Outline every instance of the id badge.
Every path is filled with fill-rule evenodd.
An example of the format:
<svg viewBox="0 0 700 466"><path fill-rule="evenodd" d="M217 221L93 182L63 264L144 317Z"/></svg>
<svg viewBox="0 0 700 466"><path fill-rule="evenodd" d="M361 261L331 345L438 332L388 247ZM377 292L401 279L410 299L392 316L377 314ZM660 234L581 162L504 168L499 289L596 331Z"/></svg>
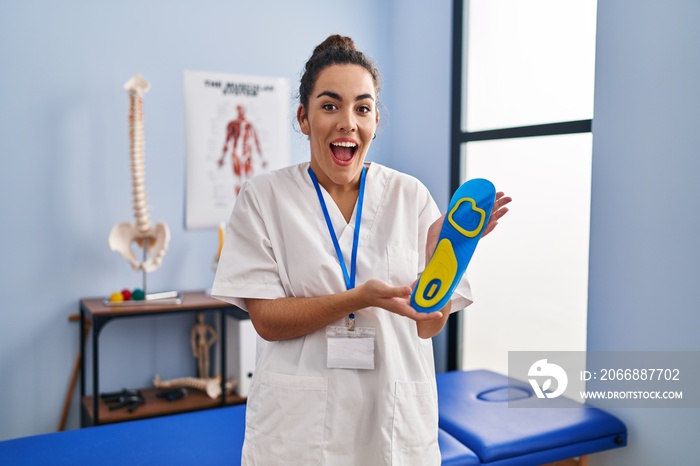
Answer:
<svg viewBox="0 0 700 466"><path fill-rule="evenodd" d="M352 369L359 369L374 370L374 357L376 334L376 329L368 327L357 327L350 331L347 327L337 326L329 326L326 331L327 337L327 368Z"/></svg>

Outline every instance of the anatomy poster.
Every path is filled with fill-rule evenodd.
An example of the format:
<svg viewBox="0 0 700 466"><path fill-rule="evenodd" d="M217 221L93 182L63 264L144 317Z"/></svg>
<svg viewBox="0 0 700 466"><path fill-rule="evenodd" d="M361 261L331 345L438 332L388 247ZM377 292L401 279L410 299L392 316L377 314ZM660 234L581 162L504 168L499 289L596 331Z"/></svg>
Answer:
<svg viewBox="0 0 700 466"><path fill-rule="evenodd" d="M215 228L222 222L228 221L236 196L246 180L257 174L289 165L289 81L283 78L251 76L193 71L184 71L185 112L186 184L185 229Z"/></svg>

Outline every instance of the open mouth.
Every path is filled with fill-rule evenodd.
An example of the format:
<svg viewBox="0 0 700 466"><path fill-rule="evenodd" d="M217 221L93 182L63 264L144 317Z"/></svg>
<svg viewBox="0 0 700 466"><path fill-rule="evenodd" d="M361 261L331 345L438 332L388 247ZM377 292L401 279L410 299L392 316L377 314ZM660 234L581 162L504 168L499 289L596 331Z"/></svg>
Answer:
<svg viewBox="0 0 700 466"><path fill-rule="evenodd" d="M343 141L338 142L331 142L330 147L331 151L335 159L342 164L346 164L350 162L353 158L356 152L357 148L357 144L353 142Z"/></svg>

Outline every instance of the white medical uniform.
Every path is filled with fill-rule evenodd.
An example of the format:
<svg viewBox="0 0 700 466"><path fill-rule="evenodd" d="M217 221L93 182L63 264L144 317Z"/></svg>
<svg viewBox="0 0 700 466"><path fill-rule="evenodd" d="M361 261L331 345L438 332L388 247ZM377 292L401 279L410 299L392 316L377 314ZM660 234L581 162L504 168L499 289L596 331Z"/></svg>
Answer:
<svg viewBox="0 0 700 466"><path fill-rule="evenodd" d="M327 340L325 328L301 337L283 341L265 342L260 348L248 400L243 462L244 466L307 465L397 465L436 466L441 463L437 439L437 400L432 343L417 336L416 322L376 307L356 311L356 327L376 327L375 370L327 369ZM232 213L211 295L245 308L244 298L318 297L345 291L346 286L317 194L308 173L308 162L255 177L243 186ZM368 168L357 258L356 286L376 278L395 286L412 284L424 268L427 228L441 215L427 188L414 178L372 162ZM356 211L348 224L329 194L322 189L332 222L349 270ZM458 310L471 304L471 292L465 279L452 297L452 310ZM344 318L334 325L345 325Z"/></svg>

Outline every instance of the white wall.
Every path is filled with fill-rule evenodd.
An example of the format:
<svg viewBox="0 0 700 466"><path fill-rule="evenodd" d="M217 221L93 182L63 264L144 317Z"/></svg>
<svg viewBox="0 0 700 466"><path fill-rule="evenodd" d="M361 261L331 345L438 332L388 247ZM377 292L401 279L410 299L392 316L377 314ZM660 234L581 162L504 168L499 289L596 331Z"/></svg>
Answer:
<svg viewBox="0 0 700 466"><path fill-rule="evenodd" d="M246 2L221 0L175 1L153 0L88 1L0 0L0 269L0 440L56 430L78 345L78 324L68 322L68 315L78 312L79 297L104 296L115 289L140 287L141 276L107 246L107 237L114 223L132 221L128 148L128 99L122 85L138 71L152 83L145 99L146 183L154 221L166 221L172 232L170 248L160 269L149 276L149 290L195 290L210 287L213 276L210 265L218 243L216 232L183 230L184 159L182 70L187 69L287 77L296 90L302 67L316 45L332 32L350 35L384 69L389 62L389 4L365 0L352 3L323 0ZM163 378L194 374L194 362L189 349L190 316L169 318L128 320L111 323L101 333L101 390L148 386L157 371ZM307 160L305 139L292 130L293 161ZM389 145L389 136L376 141L373 158L381 162L383 148ZM77 396L73 399L69 428L78 425Z"/></svg>
<svg viewBox="0 0 700 466"><path fill-rule="evenodd" d="M594 118L589 297L588 346L589 351L644 350L700 351L700 291L699 280L700 248L697 241L700 236L700 161L697 136L700 125L700 53L697 45L700 41L700 3L694 0L619 0L598 2L598 10L595 106ZM591 466L697 464L699 455L700 409L619 409L614 411L629 427L629 445L625 448L591 457Z"/></svg>

